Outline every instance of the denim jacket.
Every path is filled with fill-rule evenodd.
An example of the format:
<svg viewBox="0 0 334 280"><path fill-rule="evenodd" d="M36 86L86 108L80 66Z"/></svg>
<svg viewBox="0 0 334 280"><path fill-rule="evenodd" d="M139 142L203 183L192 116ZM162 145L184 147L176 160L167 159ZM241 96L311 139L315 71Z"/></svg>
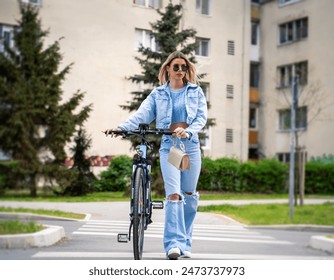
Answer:
<svg viewBox="0 0 334 280"><path fill-rule="evenodd" d="M172 99L168 87L170 82L168 82L163 85L156 88L152 91L142 103L137 111L124 122L119 125L118 127L124 130L130 130L137 129L140 123L145 123L149 124L156 119L156 128L166 129L170 127L172 118ZM187 119L186 121L189 126L186 130L190 135L194 136L205 126L207 119L207 103L203 92L200 86L188 82L186 86L185 102L187 113Z"/></svg>

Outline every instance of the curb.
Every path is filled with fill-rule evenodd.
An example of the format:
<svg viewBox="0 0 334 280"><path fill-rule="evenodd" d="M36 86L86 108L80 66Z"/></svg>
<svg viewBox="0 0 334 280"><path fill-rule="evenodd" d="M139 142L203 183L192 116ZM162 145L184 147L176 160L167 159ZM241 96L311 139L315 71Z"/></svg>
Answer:
<svg viewBox="0 0 334 280"><path fill-rule="evenodd" d="M0 236L0 248L5 249L30 248L31 247L43 247L53 245L64 237L65 237L65 232L63 227L59 226L43 225L47 228L38 232L30 234L5 235Z"/></svg>
<svg viewBox="0 0 334 280"><path fill-rule="evenodd" d="M323 232L327 233L329 232L334 233L334 226L313 225L296 224L292 224L288 225L245 225L245 227L261 229L275 229L291 231L304 231Z"/></svg>
<svg viewBox="0 0 334 280"><path fill-rule="evenodd" d="M315 249L321 250L331 254L334 254L334 239L326 237L327 236L312 236L310 240L309 246Z"/></svg>

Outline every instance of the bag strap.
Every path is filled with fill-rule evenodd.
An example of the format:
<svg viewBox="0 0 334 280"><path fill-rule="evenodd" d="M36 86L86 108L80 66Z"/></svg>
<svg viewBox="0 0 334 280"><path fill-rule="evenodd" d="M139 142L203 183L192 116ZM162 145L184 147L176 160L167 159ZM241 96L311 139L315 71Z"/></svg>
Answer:
<svg viewBox="0 0 334 280"><path fill-rule="evenodd" d="M185 153L185 146L183 142L181 141L181 137L174 137L174 144L173 142L175 148L176 146L176 138L179 139L180 143L180 147L183 152Z"/></svg>

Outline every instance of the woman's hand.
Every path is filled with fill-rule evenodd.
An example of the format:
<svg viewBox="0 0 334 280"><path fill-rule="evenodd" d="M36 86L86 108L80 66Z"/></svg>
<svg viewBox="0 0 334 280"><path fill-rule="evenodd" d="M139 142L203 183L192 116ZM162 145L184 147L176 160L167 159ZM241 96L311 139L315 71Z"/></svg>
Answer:
<svg viewBox="0 0 334 280"><path fill-rule="evenodd" d="M189 138L189 135L184 128L180 127L178 127L172 132L174 132L176 137L185 138Z"/></svg>
<svg viewBox="0 0 334 280"><path fill-rule="evenodd" d="M113 133L111 132L114 131L122 131L122 129L121 129L117 127L118 128L114 128L108 129L104 132L106 135L106 136L111 135L111 137L115 137L115 138L120 135Z"/></svg>

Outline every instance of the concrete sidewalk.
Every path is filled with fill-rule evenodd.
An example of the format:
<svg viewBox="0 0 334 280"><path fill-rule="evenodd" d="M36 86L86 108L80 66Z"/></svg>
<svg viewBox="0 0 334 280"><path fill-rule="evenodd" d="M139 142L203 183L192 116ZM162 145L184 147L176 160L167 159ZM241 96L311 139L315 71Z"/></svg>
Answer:
<svg viewBox="0 0 334 280"><path fill-rule="evenodd" d="M101 220L129 220L129 202L91 202L85 203L77 202L73 203L61 202L24 202L0 201L0 206L16 208L23 207L21 208L41 209L60 210L68 212L81 213L86 214L86 219ZM62 227L48 226L46 224L46 229L34 234L24 234L12 236L8 235L4 236L0 236L0 248L17 248L40 247L53 245L61 239L65 237L64 229ZM240 223L226 216L217 214L198 212L196 219L196 223L203 224L230 225L240 224ZM226 204L238 205L255 204L282 203L288 203L287 199L264 200L226 200L200 201L199 206L211 205ZM329 252L334 255L334 239L319 235L311 237L310 244L311 247ZM282 226L274 226L272 227L288 230L305 230L334 232L334 227L305 225L286 225ZM330 202L334 203L334 200L326 199L307 199L304 204L322 204L326 202ZM154 221L160 222L164 222L164 211L154 211ZM26 218L28 214L21 214L21 218ZM0 216L6 215L3 212ZM112 212L111 208L115 209Z"/></svg>

